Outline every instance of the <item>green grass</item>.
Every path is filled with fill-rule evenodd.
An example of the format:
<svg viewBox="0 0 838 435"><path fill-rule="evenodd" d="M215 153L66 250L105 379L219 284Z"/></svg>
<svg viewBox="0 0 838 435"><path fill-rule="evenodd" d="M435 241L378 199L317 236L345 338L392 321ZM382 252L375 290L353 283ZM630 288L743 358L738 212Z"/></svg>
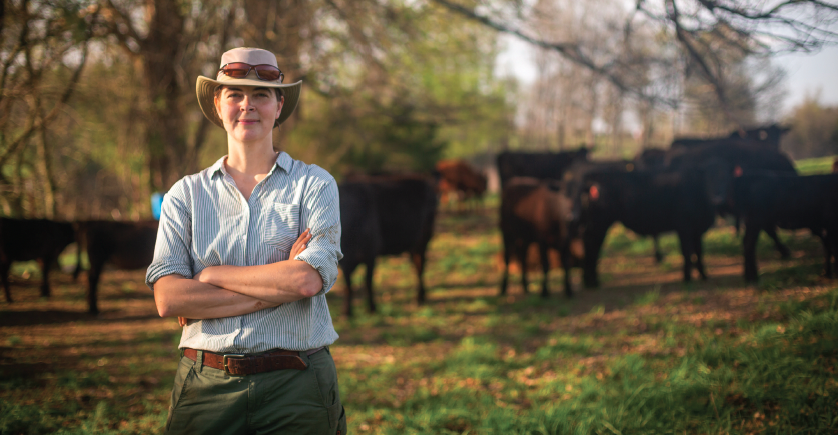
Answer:
<svg viewBox="0 0 838 435"><path fill-rule="evenodd" d="M639 238L618 226L611 230L601 265L603 288L583 291L575 275L573 300L562 295L562 271L550 271L551 298L544 300L537 293L523 294L517 273L512 273L508 295L498 296L500 237L492 210L481 214L442 213L428 257L426 277L429 303L420 307L415 304L416 278L407 257L386 258L379 262L374 283L379 312L368 314L361 294L355 301L356 317L341 318L342 282L327 296L340 339L333 347L351 433L365 434L593 434L676 433L681 434L836 433L838 423L838 287L820 277L820 244L809 235L782 233L794 256L782 262L768 241L760 241L760 285L747 287L741 280L741 246L730 227L713 228L704 239L710 281L683 285L680 280L681 261L676 237L662 237L666 257L663 265L654 265L650 240ZM0 306L0 434L142 434L159 432L165 421L180 332L172 319L157 319L151 296L142 286L143 272L108 272L103 276L101 318L85 317L84 287L58 272L51 300L41 299L34 279L12 276L16 304ZM533 272L530 279L540 285L540 273ZM353 280L362 283L362 271Z"/></svg>
<svg viewBox="0 0 838 435"><path fill-rule="evenodd" d="M827 157L816 158L799 160L794 162L796 168L801 175L807 175L829 173L832 171L832 166L836 156L829 156Z"/></svg>

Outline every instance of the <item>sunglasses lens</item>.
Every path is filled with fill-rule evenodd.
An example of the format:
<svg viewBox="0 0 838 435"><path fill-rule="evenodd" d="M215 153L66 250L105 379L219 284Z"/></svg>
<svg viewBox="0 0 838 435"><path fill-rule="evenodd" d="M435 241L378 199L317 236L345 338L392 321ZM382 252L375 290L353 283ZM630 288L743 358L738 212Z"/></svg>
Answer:
<svg viewBox="0 0 838 435"><path fill-rule="evenodd" d="M222 70L222 72L230 77L235 78L243 78L247 76L250 70L250 65L243 63L231 63L226 65Z"/></svg>
<svg viewBox="0 0 838 435"><path fill-rule="evenodd" d="M261 80L272 81L279 79L281 74L280 70L272 66L268 65L260 65L253 67L256 71L258 76Z"/></svg>

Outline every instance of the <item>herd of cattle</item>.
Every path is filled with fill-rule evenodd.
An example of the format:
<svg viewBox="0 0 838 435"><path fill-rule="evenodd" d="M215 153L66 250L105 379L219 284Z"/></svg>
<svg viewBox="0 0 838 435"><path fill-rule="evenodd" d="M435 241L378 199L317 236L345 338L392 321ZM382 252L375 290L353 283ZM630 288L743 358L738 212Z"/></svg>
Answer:
<svg viewBox="0 0 838 435"><path fill-rule="evenodd" d="M694 267L702 279L706 279L701 240L718 216L730 216L745 225L744 245L745 281L757 281L756 242L762 230L772 237L783 258L790 253L777 237L776 229L808 229L824 243L825 275L830 278L838 246L838 174L799 176L792 162L779 149L779 139L788 130L774 125L715 139L678 138L667 150L648 149L632 160L597 161L589 158L587 148L557 153L503 152L496 157L501 186L500 225L505 266L500 285L501 295L507 290L510 260L516 259L524 264L530 245L537 245L543 271L542 296L548 296L549 250L557 250L564 272L565 294L572 297L571 268L582 267L585 287L598 287L597 265L608 230L617 221L637 234L655 238L655 259L662 260L656 239L663 233L676 232L684 260L683 280L691 281ZM481 198L487 187L486 177L462 161L439 161L434 176L408 175L347 176L339 185L343 259L340 263L345 280L344 315L352 316L352 274L358 265L365 264L368 310L376 311L372 287L376 257L408 253L417 273L417 303L424 303L426 296L423 275L428 245L432 237L439 201L454 193L461 199ZM151 262L158 222L89 221L72 223L0 218L0 274L8 303L12 301L7 275L11 262L38 259L43 267L42 296L49 296L49 267L68 244L77 241L79 256L74 278L78 275L84 249L89 256L88 287L89 312L97 313L97 285L105 264L122 269L143 269ZM523 290L527 290L527 267L520 267Z"/></svg>

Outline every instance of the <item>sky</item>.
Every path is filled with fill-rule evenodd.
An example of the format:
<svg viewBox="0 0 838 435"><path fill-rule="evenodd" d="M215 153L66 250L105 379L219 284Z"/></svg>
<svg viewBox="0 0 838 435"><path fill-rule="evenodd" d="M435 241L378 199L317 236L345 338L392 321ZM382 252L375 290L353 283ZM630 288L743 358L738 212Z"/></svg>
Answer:
<svg viewBox="0 0 838 435"><path fill-rule="evenodd" d="M838 47L833 46L814 54L805 54L801 53L781 56L774 59L775 64L782 66L788 73L787 84L788 93L784 106L785 113L798 104L802 102L806 95L818 95L821 104L826 105L838 106Z"/></svg>
<svg viewBox="0 0 838 435"><path fill-rule="evenodd" d="M774 59L775 64L784 68L787 72L786 84L788 91L783 107L783 114L789 114L794 107L802 102L807 95L817 94L822 105L838 106L838 46L833 46L810 54L800 53L779 56ZM536 77L535 67L530 57L530 49L527 43L511 36L503 36L506 48L499 56L496 64L500 75L513 74L525 83L531 83Z"/></svg>

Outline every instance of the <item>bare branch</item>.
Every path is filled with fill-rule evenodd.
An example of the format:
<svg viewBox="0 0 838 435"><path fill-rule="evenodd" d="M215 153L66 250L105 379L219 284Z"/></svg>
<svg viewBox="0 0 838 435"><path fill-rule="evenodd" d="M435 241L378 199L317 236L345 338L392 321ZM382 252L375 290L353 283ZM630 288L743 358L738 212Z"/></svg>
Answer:
<svg viewBox="0 0 838 435"><path fill-rule="evenodd" d="M511 34L536 46L555 51L559 53L568 60L585 67L594 73L605 78L622 92L632 94L643 100L675 107L678 103L673 100L647 94L644 89L626 82L622 76L614 71L621 63L616 59L604 64L599 65L589 57L585 55L579 44L575 43L559 43L546 41L532 37L519 30L508 27L486 16L481 15L461 5L445 0L432 0L435 2L459 14L488 26L500 32Z"/></svg>

